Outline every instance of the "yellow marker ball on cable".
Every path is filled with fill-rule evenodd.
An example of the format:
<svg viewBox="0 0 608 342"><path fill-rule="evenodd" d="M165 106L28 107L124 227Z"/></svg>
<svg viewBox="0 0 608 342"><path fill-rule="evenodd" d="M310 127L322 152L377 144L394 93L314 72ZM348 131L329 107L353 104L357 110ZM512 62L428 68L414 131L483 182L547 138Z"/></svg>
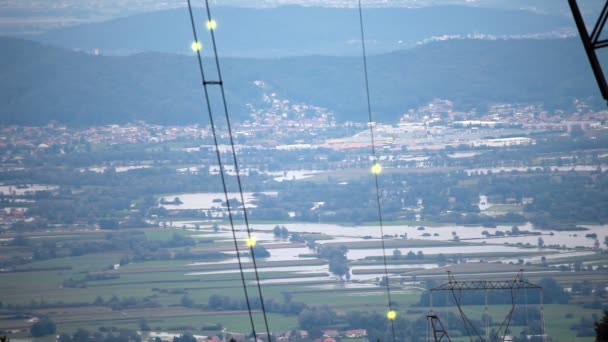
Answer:
<svg viewBox="0 0 608 342"><path fill-rule="evenodd" d="M201 51L202 47L202 44L200 42L196 41L195 41L191 44L191 48L194 52L198 52Z"/></svg>
<svg viewBox="0 0 608 342"><path fill-rule="evenodd" d="M256 237L251 237L247 239L247 246L249 247L253 247L255 246L257 242L255 238Z"/></svg>
<svg viewBox="0 0 608 342"><path fill-rule="evenodd" d="M207 28L210 30L215 30L217 26L217 22L214 20L213 19L209 20L206 24Z"/></svg>
<svg viewBox="0 0 608 342"><path fill-rule="evenodd" d="M376 175L380 174L382 170L381 164L375 163L374 164L371 168L371 172Z"/></svg>
<svg viewBox="0 0 608 342"><path fill-rule="evenodd" d="M387 318L390 320L395 320L397 316L397 312L393 310L391 310L387 312Z"/></svg>

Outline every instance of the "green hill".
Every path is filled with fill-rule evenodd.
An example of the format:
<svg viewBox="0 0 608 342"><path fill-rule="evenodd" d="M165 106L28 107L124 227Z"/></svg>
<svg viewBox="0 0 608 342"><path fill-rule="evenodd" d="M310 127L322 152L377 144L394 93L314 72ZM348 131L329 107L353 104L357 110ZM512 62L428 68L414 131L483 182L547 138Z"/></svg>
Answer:
<svg viewBox="0 0 608 342"><path fill-rule="evenodd" d="M95 56L11 38L0 38L0 102L0 123L41 124L54 120L76 125L124 122L135 120L172 124L200 122L203 115L203 99L195 57L155 53L148 53L122 57ZM576 39L552 40L456 40L428 44L413 49L369 57L369 65L373 107L379 121L395 121L401 113L435 98L447 98L464 108L481 107L493 102L540 102L551 108L567 108L575 98L594 98L599 105L599 94L580 42ZM328 108L334 111L338 119L364 121L362 66L360 57L325 57L317 56L268 59L225 58L221 60L230 107L236 119L245 117L248 113L246 103L261 104L261 90L252 83L261 79L283 98Z"/></svg>

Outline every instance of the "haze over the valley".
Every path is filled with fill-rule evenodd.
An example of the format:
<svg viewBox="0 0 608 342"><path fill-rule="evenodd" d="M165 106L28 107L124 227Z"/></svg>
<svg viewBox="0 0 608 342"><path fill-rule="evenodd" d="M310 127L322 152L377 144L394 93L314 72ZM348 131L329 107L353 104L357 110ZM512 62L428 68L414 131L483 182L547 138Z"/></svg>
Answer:
<svg viewBox="0 0 608 342"><path fill-rule="evenodd" d="M360 13L356 0L210 0L213 15L209 19L198 1L191 12L183 0L31 0L0 0L0 342L415 342L446 341L581 342L608 341L608 113L565 0L364 0ZM598 0L579 1L590 26L598 15ZM608 67L608 49L599 54L599 62ZM219 58L213 52L212 33Z"/></svg>

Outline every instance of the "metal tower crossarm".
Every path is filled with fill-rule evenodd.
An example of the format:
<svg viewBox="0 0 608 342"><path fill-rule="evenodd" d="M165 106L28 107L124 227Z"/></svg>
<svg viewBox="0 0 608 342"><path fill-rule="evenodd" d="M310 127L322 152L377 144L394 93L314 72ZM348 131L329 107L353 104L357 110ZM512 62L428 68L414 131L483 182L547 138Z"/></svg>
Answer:
<svg viewBox="0 0 608 342"><path fill-rule="evenodd" d="M448 291L459 290L498 290L503 289L507 290L516 289L541 289L541 287L524 280L522 270L517 274L514 280L498 280L494 281L484 280L460 281L456 280L454 276L448 270L448 282L430 289L430 291L440 291L444 290Z"/></svg>
<svg viewBox="0 0 608 342"><path fill-rule="evenodd" d="M600 40L601 33L608 18L608 0L605 3L598 19L590 35L588 31L578 5L577 0L568 0L573 16L591 66L602 95L604 99L608 101L608 85L603 71L597 55L596 50L608 46L608 39Z"/></svg>

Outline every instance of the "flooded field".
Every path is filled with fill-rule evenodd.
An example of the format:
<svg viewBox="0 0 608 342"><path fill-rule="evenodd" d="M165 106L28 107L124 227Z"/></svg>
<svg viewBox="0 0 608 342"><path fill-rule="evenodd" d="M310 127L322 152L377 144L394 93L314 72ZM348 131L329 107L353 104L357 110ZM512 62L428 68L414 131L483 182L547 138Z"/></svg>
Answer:
<svg viewBox="0 0 608 342"><path fill-rule="evenodd" d="M33 194L38 191L47 191L54 190L59 188L59 186L55 185L32 184L22 185L6 185L2 184L4 185L0 185L0 193L6 195L15 195L20 196L22 195Z"/></svg>
<svg viewBox="0 0 608 342"><path fill-rule="evenodd" d="M397 245L410 243L413 247L391 247L384 250L389 261L393 260L393 250L399 250L404 259L408 253L423 254L422 258L417 256L414 262L387 264L387 270L392 277L412 271L424 269L429 270L440 266L436 259L439 254L451 256L463 255L470 262L499 262L503 264L538 263L542 261L552 262L575 258L593 256L596 252L592 250L596 239L585 237L586 234L597 234L597 239L602 241L608 234L608 227L596 225L587 227L588 231L571 232L555 231L537 231L530 223L518 227L522 231L539 232L543 235L506 236L502 238L487 237L481 232L511 231L512 226L500 226L493 228L474 226L447 225L443 226L413 226L401 225L384 227L385 240ZM384 276L384 267L381 262L383 254L381 244L379 226L355 226L315 223L286 223L281 225L285 227L291 232L324 234L328 239L317 240L317 247L326 244L351 246L346 255L351 264L349 278L356 283L348 283L347 286L364 282L375 283ZM314 260L315 249L305 247L300 243L290 243L288 239L276 238L272 232L274 224L251 224L252 234L260 244L264 245L270 253L270 257L258 259L264 262L295 262L290 266L264 267L258 271L267 274L274 272L292 272L291 277L266 279L261 277L264 284L300 284L329 282L328 286L339 286L338 278L330 273L328 265L298 265L297 261ZM192 267L221 264L226 266L221 269L197 272L186 272L187 276L234 274L239 273L236 256L219 262L200 262L190 263ZM232 247L232 234L228 225L219 225L220 231L214 232L207 228L203 229L204 234L194 234L193 238L212 238L217 242L226 245L225 253L234 255L235 251ZM242 247L245 243L247 235L243 226L238 226L236 234ZM243 263L251 263L251 258L245 255L240 258ZM539 236L543 238L546 247L538 247ZM252 273L254 268L244 268L245 273ZM453 242L453 236L459 236L460 242ZM583 245L587 250L576 250ZM243 246L242 253L247 252L247 248ZM443 242L444 246L432 245ZM508 245L503 242L509 241Z"/></svg>
<svg viewBox="0 0 608 342"><path fill-rule="evenodd" d="M163 204L162 206L168 209L180 210L193 209L203 209L222 208L222 202L225 202L225 197L224 193L182 193L163 197L161 199L169 202L173 201L176 197L181 200L182 204ZM255 197L253 192L244 192L243 194L245 201L245 205L249 208L255 208ZM236 199L240 202L240 194L237 192L232 192L227 194L229 199ZM270 196L276 195L276 192L264 192L262 193Z"/></svg>
<svg viewBox="0 0 608 342"><path fill-rule="evenodd" d="M608 165L604 164L599 165L578 165L556 166L552 166L544 167L540 166L520 167L503 167L481 168L477 168L469 169L465 170L468 175L481 174L486 174L489 172L495 173L506 172L511 172L515 171L520 172L537 171L541 171L545 169L549 169L552 171L566 172L571 171L585 171L589 172L601 170L603 172L608 170Z"/></svg>
<svg viewBox="0 0 608 342"><path fill-rule="evenodd" d="M143 169L152 167L149 165L132 165L130 166L118 166L114 167L115 171L118 172L126 172L132 170ZM89 171L95 172L99 173L103 173L110 168L106 166L100 166L98 167L92 167L85 169L81 169L80 172Z"/></svg>

